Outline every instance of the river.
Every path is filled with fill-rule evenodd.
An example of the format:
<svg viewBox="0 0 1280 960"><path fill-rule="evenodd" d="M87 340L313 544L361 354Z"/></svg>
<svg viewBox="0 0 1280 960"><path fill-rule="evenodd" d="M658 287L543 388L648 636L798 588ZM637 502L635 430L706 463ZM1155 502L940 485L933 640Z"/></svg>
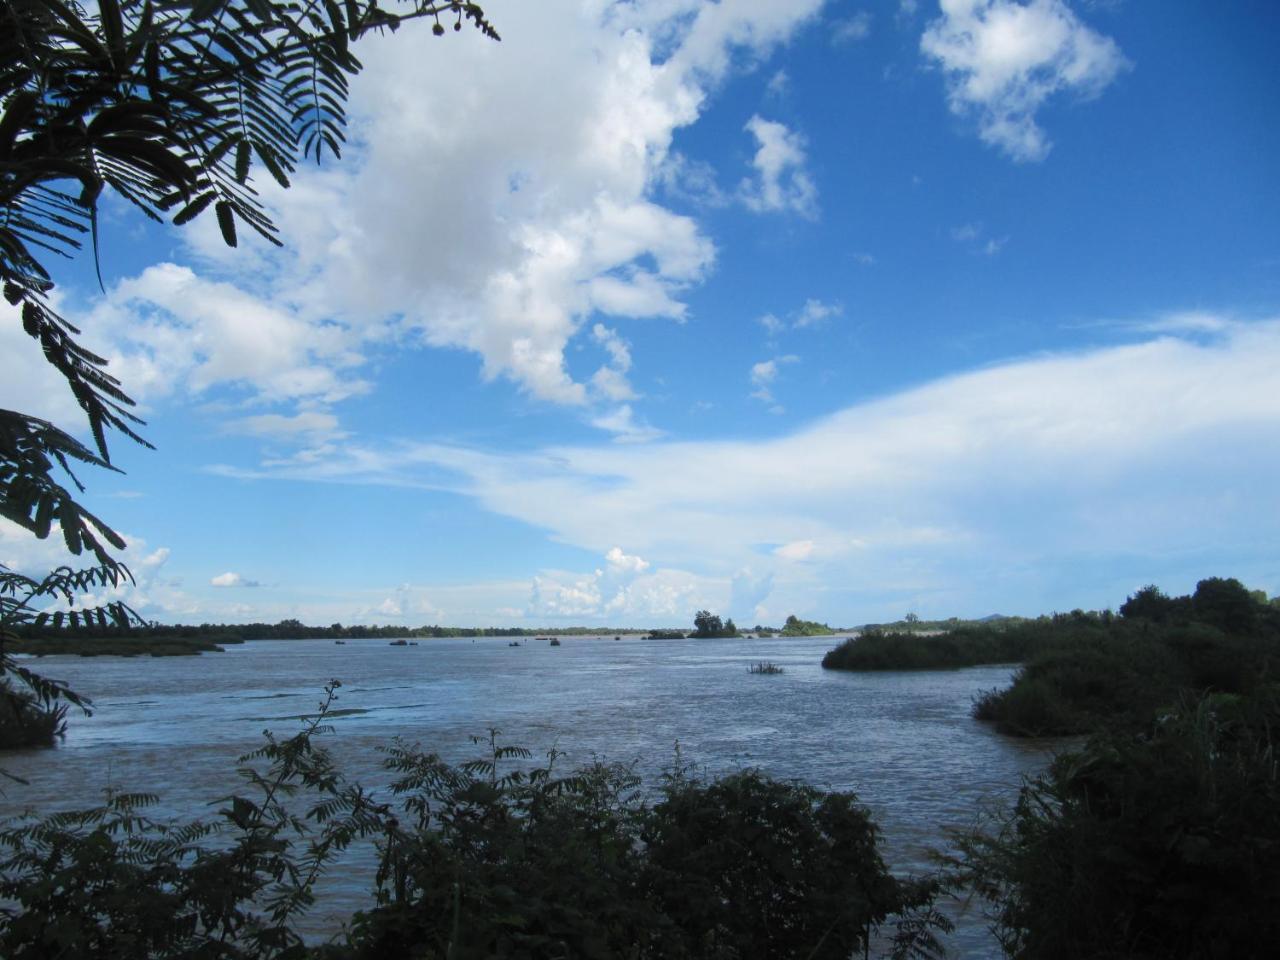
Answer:
<svg viewBox="0 0 1280 960"><path fill-rule="evenodd" d="M677 741L683 757L714 774L749 766L828 789L855 791L883 828L883 853L896 872L926 871L929 849L945 845L943 829L968 827L980 810L1013 797L1023 776L1044 768L1049 745L1004 738L968 715L977 693L1008 682L1012 667L983 667L952 671L856 673L822 670L819 660L840 638L658 640L565 637L557 647L528 638L517 648L504 638L421 640L417 646L392 647L386 640L255 641L198 657L140 659L47 657L31 665L94 699L93 717L71 716L66 740L55 749L3 754L0 765L31 783L3 785L0 815L89 806L108 788L155 792L162 799L151 815L186 819L211 814L210 802L234 789L236 757L260 745L264 728L286 736L298 731L300 714L313 713L328 679L342 680L335 735L324 740L350 778L374 786L385 784L376 747L399 735L456 762L479 754L470 738L497 726L503 740L542 753L556 746L570 765L601 758L633 762L648 781L671 763ZM367 899L368 877L358 870L334 881L310 923L314 930L330 929ZM948 941L956 958L984 958L999 955L975 907ZM768 660L785 669L780 675L749 675L747 667Z"/></svg>

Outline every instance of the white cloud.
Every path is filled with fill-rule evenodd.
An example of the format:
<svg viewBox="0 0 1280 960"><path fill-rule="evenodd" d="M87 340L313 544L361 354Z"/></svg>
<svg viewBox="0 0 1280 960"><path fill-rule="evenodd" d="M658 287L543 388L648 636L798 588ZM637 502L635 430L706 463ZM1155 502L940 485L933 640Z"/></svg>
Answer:
<svg viewBox="0 0 1280 960"><path fill-rule="evenodd" d="M662 621L668 623L681 623L702 605L723 606L723 581L696 576L680 569L650 570L650 564L640 557L627 555L615 546L606 555L606 566L587 575L558 571L546 571L533 578L526 616L531 619L543 618L596 620L613 624Z"/></svg>
<svg viewBox="0 0 1280 960"><path fill-rule="evenodd" d="M779 68L771 77L766 86L766 95L778 99L785 98L790 91L791 87L791 81L789 76L785 70Z"/></svg>
<svg viewBox="0 0 1280 960"><path fill-rule="evenodd" d="M871 33L872 15L869 11L863 10L849 17L835 21L831 26L830 34L832 42L836 44L844 44L856 42L866 38Z"/></svg>
<svg viewBox="0 0 1280 960"><path fill-rule="evenodd" d="M361 136L354 164L333 175L301 171L296 188L276 197L284 233L296 242L280 262L289 291L306 304L320 304L367 336L390 324L432 346L460 347L479 354L486 378L508 377L538 399L573 405L617 402L627 390L615 372L582 384L569 375L564 350L595 312L616 317L685 317L680 292L703 278L714 262L715 248L693 220L656 204L650 194L668 173L673 132L694 122L735 59L760 57L785 40L820 6L819 0L795 4L679 2L659 5L583 5L563 0L503 10L502 48L477 39L434 45L428 58L406 36L371 38L361 49L367 69L353 87L352 114Z"/></svg>
<svg viewBox="0 0 1280 960"><path fill-rule="evenodd" d="M613 405L630 396L620 369L581 381L568 370L564 352L599 316L685 318L684 292L713 269L716 248L694 219L661 205L654 197L677 161L670 149L675 132L694 123L730 72L753 68L817 14L823 0L618 4L549 0L502 9L503 45L468 34L421 51L426 25L408 25L394 37L367 37L359 47L366 69L352 85L350 141L342 164L320 170L303 165L287 192L265 179L256 182L289 244L279 252L247 236L235 252L222 248L212 216L202 218L178 234L200 267L159 264L114 289L85 325L132 392L152 399L176 392L195 397L226 386L284 419L237 424L285 440L287 426L371 387L356 373L377 345L449 347L476 353L485 378L507 378L536 399L588 408L587 417L610 429L625 417ZM782 170L781 198L797 203L797 182ZM0 385L22 375L5 355ZM21 396L44 393L22 381ZM77 411L64 402L58 418Z"/></svg>
<svg viewBox="0 0 1280 960"><path fill-rule="evenodd" d="M786 324L774 314L767 313L757 318L757 322L764 327L767 333L771 336L775 336L786 328Z"/></svg>
<svg viewBox="0 0 1280 960"><path fill-rule="evenodd" d="M840 303L828 303L809 297L801 307L788 313L785 321L771 312L756 319L763 326L770 337L774 337L789 327L793 329L800 329L820 327L829 319L843 315L844 309Z"/></svg>
<svg viewBox="0 0 1280 960"><path fill-rule="evenodd" d="M752 397L772 406L772 412L779 413L784 412L783 408L776 404L776 400L772 392L772 385L779 374L779 364L793 364L799 362L800 357L790 354L764 361L758 362L751 367L749 377L753 389L751 393Z"/></svg>
<svg viewBox="0 0 1280 960"><path fill-rule="evenodd" d="M801 540L785 544L778 547L773 551L776 556L789 561L799 561L806 560L812 556L816 544L811 540Z"/></svg>
<svg viewBox="0 0 1280 960"><path fill-rule="evenodd" d="M793 326L798 329L820 325L826 320L843 314L843 307L838 304L828 304L818 300L809 298L794 319Z"/></svg>
<svg viewBox="0 0 1280 960"><path fill-rule="evenodd" d="M73 434L82 435L88 432L84 414L62 376L46 361L39 342L26 334L23 328L19 309L0 298L0 409L15 410L53 422ZM51 305L56 309L67 311L65 306L58 297Z"/></svg>
<svg viewBox="0 0 1280 960"><path fill-rule="evenodd" d="M994 237L987 234L985 226L980 222L970 222L951 229L950 234L954 241L965 246L973 253L989 256L994 256L1007 244L1009 237Z"/></svg>
<svg viewBox="0 0 1280 960"><path fill-rule="evenodd" d="M228 571L211 578L210 585L217 588L256 588L260 586L259 581L248 579L236 572Z"/></svg>
<svg viewBox="0 0 1280 960"><path fill-rule="evenodd" d="M98 335L112 336L123 353L115 362L124 380L144 397L154 397L181 388L196 396L216 385L241 385L266 402L306 401L332 403L368 391L369 383L341 373L363 362L340 329L309 321L285 301L268 302L229 283L206 280L187 267L164 263L147 268L138 277L119 283L89 319Z"/></svg>
<svg viewBox="0 0 1280 960"><path fill-rule="evenodd" d="M640 574L649 568L650 564L642 558L635 556L628 556L618 547L612 547L606 555L606 561L611 572L617 577Z"/></svg>
<svg viewBox="0 0 1280 960"><path fill-rule="evenodd" d="M1271 481L1280 464L1280 320L1228 325L1216 336L1162 337L1119 346L1023 359L940 380L840 411L788 434L767 440L558 447L527 454L500 455L427 443L381 451L349 445L321 464L265 471L262 475L372 483L424 483L472 496L486 509L544 529L557 540L603 553L623 542L661 570L676 566L724 579L752 558L775 576L773 608L795 606L822 590L935 589L982 591L1019 571L1087 556L1091 561L1202 557L1204 543L1272 544L1280 539L1280 497ZM775 549L811 542L807 563L791 563Z"/></svg>
<svg viewBox="0 0 1280 960"><path fill-rule="evenodd" d="M734 574L731 583L731 595L728 609L730 614L740 618L745 622L748 617L758 620L757 613L774 588L774 575L771 571L757 576L750 567L745 567Z"/></svg>
<svg viewBox="0 0 1280 960"><path fill-rule="evenodd" d="M292 416L277 414L267 414L248 416L231 420L226 425L227 431L270 439L289 440L304 440L310 443L339 439L345 435L339 428L338 418L334 414L311 410L304 411Z"/></svg>
<svg viewBox="0 0 1280 960"><path fill-rule="evenodd" d="M748 208L756 212L791 212L812 219L817 217L817 190L806 169L806 143L804 137L791 131L783 124L754 115L743 128L755 137L758 147L752 161L756 172L754 178L742 180L738 192Z"/></svg>
<svg viewBox="0 0 1280 960"><path fill-rule="evenodd" d="M1008 0L941 0L942 16L930 23L921 38L921 50L946 73L950 106L957 114L977 114L981 138L1018 161L1042 161L1052 146L1036 120L1036 113L1051 96L1064 91L1086 98L1098 95L1128 64L1116 43L1081 22L1063 0L1031 0L1027 4Z"/></svg>
<svg viewBox="0 0 1280 960"><path fill-rule="evenodd" d="M624 443L641 443L653 440L663 435L662 431L652 426L637 420L630 404L623 405L592 418L591 423L598 428L613 434L616 441Z"/></svg>
<svg viewBox="0 0 1280 960"><path fill-rule="evenodd" d="M119 530L126 544L124 551L115 551L116 559L125 565L133 579L124 579L116 586L102 587L79 595L70 607L61 602L49 605L47 609L86 609L114 602L126 603L145 619L172 620L197 615L202 609L200 602L182 589L180 581L165 575L171 554L168 547L149 548L145 540ZM58 524L54 522L49 537L40 539L6 519L0 517L0 565L38 579L61 565L79 569L95 565L91 557L76 557L68 554Z"/></svg>
<svg viewBox="0 0 1280 960"><path fill-rule="evenodd" d="M592 329L592 338L604 348L610 358L608 364L599 368L592 377L591 384L597 394L607 401L617 402L631 400L637 397L626 376L632 364L629 346L616 332L600 323L596 323Z"/></svg>

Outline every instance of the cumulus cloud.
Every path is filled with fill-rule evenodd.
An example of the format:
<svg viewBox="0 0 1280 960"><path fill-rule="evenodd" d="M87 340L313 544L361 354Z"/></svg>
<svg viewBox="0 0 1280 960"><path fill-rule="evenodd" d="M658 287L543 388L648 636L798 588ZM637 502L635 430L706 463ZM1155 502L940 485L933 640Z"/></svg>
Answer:
<svg viewBox="0 0 1280 960"><path fill-rule="evenodd" d="M536 617L597 619L610 617L640 619L685 614L689 597L697 593L697 578L678 570L650 571L650 563L639 556L629 555L615 545L605 555L605 565L588 574L548 571L534 577L531 585L528 616Z"/></svg>
<svg viewBox="0 0 1280 960"><path fill-rule="evenodd" d="M746 206L756 212L791 212L810 219L817 218L817 188L806 170L806 143L804 137L791 131L784 124L753 115L744 128L757 140L757 150L752 160L755 175L742 181L738 191Z"/></svg>
<svg viewBox="0 0 1280 960"><path fill-rule="evenodd" d="M547 571L533 578L526 617L530 619L547 618L594 621L611 624L646 622L681 623L692 616L693 611L708 606L723 607L725 596L723 581L672 568L649 570L649 564L637 558L627 558L616 548L609 553L606 567L587 574ZM620 566L613 561L620 556L625 562Z"/></svg>
<svg viewBox="0 0 1280 960"><path fill-rule="evenodd" d="M616 405L632 398L624 371L615 361L583 380L570 372L564 356L568 346L600 319L686 318L683 294L714 268L716 249L695 219L658 202L664 180L680 161L670 151L675 132L694 123L731 70L755 68L817 14L823 0L606 4L548 0L502 10L502 46L468 33L422 52L423 25L409 25L394 37L366 37L359 53L367 68L352 85L350 141L342 165L299 169L290 190L280 191L268 178L256 183L288 242L281 252L246 236L236 252L222 248L212 216L200 219L179 233L193 264L159 264L114 288L85 326L131 391L152 399L177 393L207 401L212 390L224 388L280 419L239 421L231 428L273 439L314 442L318 419L343 399L371 388L361 371L374 351L391 345L460 348L478 356L483 378L505 378L536 399L585 408L585 417L608 431L638 419ZM804 179L765 148L762 161L778 180L761 183L760 203L804 204ZM13 382L7 355L0 387ZM635 438L646 431L634 425L620 432ZM45 394L23 382L21 396ZM56 412L76 415L73 403Z"/></svg>
<svg viewBox="0 0 1280 960"><path fill-rule="evenodd" d="M1116 43L1085 25L1063 0L941 0L941 16L929 24L920 40L923 53L946 73L950 108L960 115L976 114L981 138L1018 162L1037 161L1048 155L1051 145L1035 114L1053 95L1066 92L1086 99L1100 94L1128 64Z"/></svg>
<svg viewBox="0 0 1280 960"><path fill-rule="evenodd" d="M70 606L62 602L49 605L47 609L89 609L109 603L124 602L145 619L173 620L196 615L203 610L201 603L182 589L181 582L166 573L171 551L166 547L152 548L141 538L120 530L126 545L124 551L116 551L116 559L128 567L133 579L123 579L115 586L103 587L78 595ZM68 556L59 526L55 521L48 537L41 539L6 519L0 517L0 565L38 579L59 566L86 567L93 564L91 558Z"/></svg>
<svg viewBox="0 0 1280 960"><path fill-rule="evenodd" d="M628 556L618 547L612 547L606 555L606 561L609 569L615 578L639 575L648 569L650 564L642 558L635 556Z"/></svg>
<svg viewBox="0 0 1280 960"><path fill-rule="evenodd" d="M248 579L236 572L229 571L212 577L209 585L218 588L256 588L260 586L259 581Z"/></svg>

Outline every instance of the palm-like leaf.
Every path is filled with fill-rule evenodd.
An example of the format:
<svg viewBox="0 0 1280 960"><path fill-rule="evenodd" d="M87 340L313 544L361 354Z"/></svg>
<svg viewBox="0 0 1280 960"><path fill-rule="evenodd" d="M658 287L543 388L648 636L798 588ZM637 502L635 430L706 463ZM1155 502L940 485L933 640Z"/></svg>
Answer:
<svg viewBox="0 0 1280 960"><path fill-rule="evenodd" d="M108 187L152 218L184 224L212 208L225 242L236 246L238 223L275 244L277 231L252 184L257 164L284 187L300 158L341 154L349 81L361 68L350 46L369 31L398 28L406 20L434 19L434 33L444 33L441 18L452 18L456 30L467 20L492 39L499 39L480 7L472 3L401 0L401 12L386 11L374 0L99 0L93 14L74 0L16 0L0 5L0 283L4 296L72 390L88 420L97 454L47 423L19 413L0 411L0 514L44 537L57 518L73 554L89 548L106 563L103 541L119 548L120 539L51 477L55 462L66 469L66 458L109 467L107 431L114 430L144 444L133 402L106 369L106 360L77 343L80 331L51 307L47 256L69 256L80 248L86 233L97 248L97 202Z"/></svg>

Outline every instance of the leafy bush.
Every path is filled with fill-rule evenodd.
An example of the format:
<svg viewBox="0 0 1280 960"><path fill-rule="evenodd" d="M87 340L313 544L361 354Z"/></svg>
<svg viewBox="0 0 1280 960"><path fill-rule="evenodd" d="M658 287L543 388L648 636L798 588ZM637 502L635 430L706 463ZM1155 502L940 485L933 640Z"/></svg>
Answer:
<svg viewBox="0 0 1280 960"><path fill-rule="evenodd" d="M1156 960L1271 957L1280 934L1280 779L1277 775L1275 731L1280 720L1280 696L1274 687L1251 698L1213 695L1190 701L1140 733L1099 735L1080 752L1061 755L1047 773L1025 785L1013 810L986 829L961 839L957 878L992 904L996 932L1009 956L1031 960L1071 960L1119 957Z"/></svg>
<svg viewBox="0 0 1280 960"><path fill-rule="evenodd" d="M345 780L316 740L336 696L337 682L299 734L242 757L243 789L223 799L215 820L174 826L145 817L154 796L117 794L95 809L23 819L0 830L0 956L127 958L447 958L614 958L847 957L880 924L889 924L894 957L941 955L935 933L950 926L932 907L937 882L894 879L878 854L876 826L851 793L828 793L747 771L708 783L677 763L650 804L630 767L598 762L560 776L554 751L544 765L532 765L529 751L500 744L491 730L484 757L456 766L400 742L386 750L398 811ZM376 844L379 862L373 905L353 916L346 941L313 948L302 941L295 921L313 902L315 881L345 848L362 837Z"/></svg>
<svg viewBox="0 0 1280 960"><path fill-rule="evenodd" d="M314 882L325 868L354 838L385 829L383 808L375 806L360 788L343 782L327 753L312 742L339 686L332 683L318 713L297 736L278 742L268 734L266 746L243 758L240 773L248 789L222 799L217 820L176 826L148 819L144 812L157 798L147 794L112 794L102 807L19 820L0 831L0 900L8 904L0 914L0 955L11 958L90 957L106 960L184 957L290 959L308 953L292 922L311 904ZM316 797L300 816L289 800L303 790Z"/></svg>
<svg viewBox="0 0 1280 960"><path fill-rule="evenodd" d="M643 835L647 848L647 884L671 928L657 956L675 957L843 958L866 946L873 927L896 915L900 922L897 956L942 954L932 930L951 928L930 906L938 888L929 881L899 881L889 873L876 848L877 830L866 811L850 793L824 793L806 785L776 781L750 770L709 783L688 779L679 770L667 780L663 798L645 819ZM910 921L920 915L928 921L920 927Z"/></svg>
<svg viewBox="0 0 1280 960"><path fill-rule="evenodd" d="M650 807L641 800L639 781L626 766L596 764L557 779L553 765L499 772L505 762L529 760L528 751L498 745L491 734L488 758L455 768L400 743L389 751L389 767L403 775L393 786L414 819L409 829L392 833L384 845L377 908L356 916L352 946L358 956L475 957L844 957L865 942L871 928L891 917L902 924L895 942L901 956L939 953L934 931L949 926L931 907L936 884L893 879L876 851L876 828L852 794L826 793L748 770L708 784L679 766L665 778L660 800Z"/></svg>

